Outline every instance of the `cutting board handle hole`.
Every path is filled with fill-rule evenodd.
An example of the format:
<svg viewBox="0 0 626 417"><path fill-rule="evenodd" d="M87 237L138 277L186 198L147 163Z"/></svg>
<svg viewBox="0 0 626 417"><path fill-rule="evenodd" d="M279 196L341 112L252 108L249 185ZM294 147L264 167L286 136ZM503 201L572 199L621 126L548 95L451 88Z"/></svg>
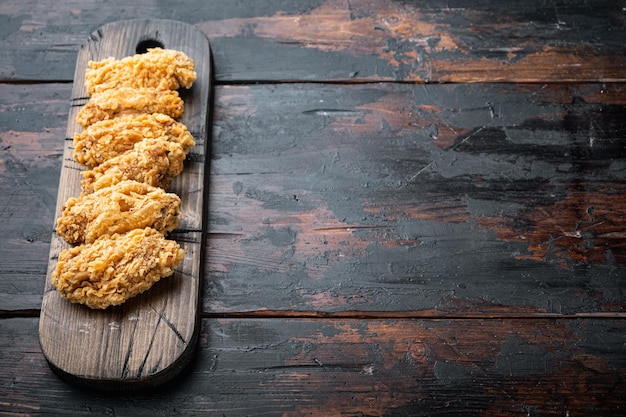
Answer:
<svg viewBox="0 0 626 417"><path fill-rule="evenodd" d="M142 40L136 45L136 49L135 49L137 54L141 54L145 53L149 50L147 49L156 48L164 48L164 44L160 41L155 39L149 38L147 39Z"/></svg>

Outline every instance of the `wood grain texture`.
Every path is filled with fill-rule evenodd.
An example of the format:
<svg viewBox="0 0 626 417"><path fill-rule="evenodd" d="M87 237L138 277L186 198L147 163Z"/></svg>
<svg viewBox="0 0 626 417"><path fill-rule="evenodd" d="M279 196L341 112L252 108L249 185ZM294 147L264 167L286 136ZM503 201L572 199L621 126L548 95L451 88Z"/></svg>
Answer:
<svg viewBox="0 0 626 417"><path fill-rule="evenodd" d="M75 388L60 381L48 372L36 340L37 318L16 318L0 320L0 387L0 413L9 414L90 416L96 414L146 416L166 416L225 415L229 416L266 415L301 416L307 415L448 416L526 417L530 416L624 416L626 399L624 335L626 330L623 320L562 319L558 320L484 320L355 320L219 319L203 320L199 348L192 367L182 378L157 390L113 396Z"/></svg>
<svg viewBox="0 0 626 417"><path fill-rule="evenodd" d="M108 1L105 8L97 1L11 0L4 0L0 6L0 14L5 15L0 33L0 79L19 80L72 80L76 49L91 32L104 23L133 18L159 18L166 16L193 24L211 39L216 63L216 79L220 81L267 81L298 80L448 82L541 81L622 81L626 79L626 59L623 53L623 44L626 28L623 10L626 2L605 0L556 2L515 0L507 2L506 7L496 3L441 2L434 0L416 2L355 0L239 2L235 4L189 0L173 4L161 1L141 2L132 8L123 0Z"/></svg>
<svg viewBox="0 0 626 417"><path fill-rule="evenodd" d="M179 227L167 236L178 241L185 252L185 257L172 277L159 282L149 291L132 299L120 306L101 311L70 303L62 298L51 284L51 274L55 267L59 252L69 246L54 233L50 245L50 259L42 304L39 333L42 350L53 369L69 379L82 383L92 383L104 388L118 389L138 385L154 385L178 373L189 360L197 339L200 289L201 285L202 236L204 216L205 153L211 82L211 63L209 43L204 35L191 26L180 22L165 20L131 20L109 24L95 31L81 48L78 57L61 172L55 219L59 216L67 198L79 195L83 168L73 160L73 136L77 131L76 115L87 99L84 83L84 74L90 60L98 61L111 56L120 59L138 52L143 41L158 42L164 47L184 52L195 61L198 78L190 90L180 92L186 106L182 120L196 140L196 146L191 149L183 172L168 189L181 197L181 214Z"/></svg>

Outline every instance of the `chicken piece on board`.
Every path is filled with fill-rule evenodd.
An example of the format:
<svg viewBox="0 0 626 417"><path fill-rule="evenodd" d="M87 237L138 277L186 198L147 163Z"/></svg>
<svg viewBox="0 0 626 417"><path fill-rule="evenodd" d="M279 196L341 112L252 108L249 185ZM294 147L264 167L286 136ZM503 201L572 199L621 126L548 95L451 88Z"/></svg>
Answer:
<svg viewBox="0 0 626 417"><path fill-rule="evenodd" d="M86 194L76 198L71 198L66 201L62 214L57 221L56 233L66 241L71 244L91 243L101 236L107 234L124 233L134 229L151 227L164 234L173 230L177 227L181 200L176 194L166 192L162 189L134 181L128 180L99 190L91 194Z"/></svg>
<svg viewBox="0 0 626 417"><path fill-rule="evenodd" d="M85 76L85 83L89 96L110 89L122 87L131 87L138 88L145 87L161 89L177 90L182 87L189 89L198 76L194 70L194 61L183 52L167 49L153 48L144 53L131 56L118 60L112 57L99 61L89 61Z"/></svg>
<svg viewBox="0 0 626 417"><path fill-rule="evenodd" d="M167 115L177 120L181 118L184 111L184 104L177 91L171 90L160 90L153 88L143 88L121 87L116 89L108 90L94 94L78 113L76 120L79 125L85 128L99 121L112 119L128 115L160 113Z"/></svg>
<svg viewBox="0 0 626 417"><path fill-rule="evenodd" d="M193 137L185 125L164 114L156 113L127 116L97 122L89 126L83 131L74 135L74 160L90 168L94 168L107 160L122 154L131 149L138 142L144 139L152 139L162 137L182 145L185 155L195 143Z"/></svg>
<svg viewBox="0 0 626 417"><path fill-rule="evenodd" d="M112 306L119 305L151 288L158 281L173 274L177 265L183 260L184 253L177 242L165 239L161 233L151 228L133 230L124 234L104 235L92 243L73 247L62 251L59 255L57 266L52 274L52 283L62 297L74 303L79 303L95 309L102 309Z"/></svg>
<svg viewBox="0 0 626 417"><path fill-rule="evenodd" d="M84 179L80 182L84 194L89 194L100 189L111 186L124 180L132 180L165 189L171 182L173 178L182 172L186 156L182 147L179 143L171 142L164 138L155 138L141 141L134 145L133 149L123 154L108 160L91 170L83 172Z"/></svg>

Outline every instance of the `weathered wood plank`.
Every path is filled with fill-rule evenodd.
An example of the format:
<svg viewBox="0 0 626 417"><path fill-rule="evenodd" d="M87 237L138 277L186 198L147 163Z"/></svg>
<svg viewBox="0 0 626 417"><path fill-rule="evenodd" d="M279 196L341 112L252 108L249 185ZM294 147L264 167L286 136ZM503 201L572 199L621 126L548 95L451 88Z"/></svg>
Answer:
<svg viewBox="0 0 626 417"><path fill-rule="evenodd" d="M622 52L626 28L624 14L625 1L579 0L564 2L524 1L482 3L423 1L416 5L412 2L355 0L243 2L209 2L194 0L173 4L166 2L144 2L132 8L124 0L109 1L105 7L96 1L6 0L0 6L0 79L19 80L72 80L76 50L89 34L104 23L133 18L170 18L194 24L211 39L216 65L216 79L222 81L295 80L371 80L433 82L552 81L597 81L626 80L626 58Z"/></svg>
<svg viewBox="0 0 626 417"><path fill-rule="evenodd" d="M57 379L48 369L37 342L37 319L0 319L0 413L35 415L80 415L106 414L142 416L157 415L273 415L296 416L308 415L485 416L623 416L626 406L624 333L626 329L623 321L578 319L574 320L329 320L263 320L203 319L200 348L191 368L181 379L156 391L112 396L74 388Z"/></svg>
<svg viewBox="0 0 626 417"><path fill-rule="evenodd" d="M435 309L440 312L481 311L572 313L584 311L624 311L621 279L625 265L624 238L626 198L623 171L625 123L622 117L626 89L595 84L582 86L554 85L322 86L226 87L220 91L214 122L214 146L212 152L209 250L207 254L206 312L289 309L315 311L406 311Z"/></svg>
<svg viewBox="0 0 626 417"><path fill-rule="evenodd" d="M59 218L68 199L80 195L82 173L86 168L74 160L73 137L81 129L77 122L77 114L88 99L84 81L89 61L99 61L112 56L119 59L139 53L145 42L183 52L193 59L198 77L191 88L181 92L185 110L181 120L195 138L195 146L190 149L183 172L174 179L167 190L181 197L179 225L166 237L177 241L186 253L172 276L155 284L153 288L119 306L96 310L64 300L51 282L61 252L71 246L60 236L53 232L50 247L49 262L42 300L39 332L42 351L52 367L59 373L78 382L122 390L140 386L154 386L176 375L189 360L197 342L202 276L204 213L206 151L212 79L211 54L208 38L194 27L177 21L157 19L139 19L105 25L84 43L79 52L65 139L55 218Z"/></svg>
<svg viewBox="0 0 626 417"><path fill-rule="evenodd" d="M622 281L626 260L624 248L624 151L626 88L619 85L433 85L421 86L292 84L279 86L221 86L215 94L209 211L203 310L216 313L267 310L320 312L363 311L419 311L425 314L607 313L624 311ZM5 118L0 138L12 147L0 153L0 192L14 197L3 201L0 243L17 257L2 264L4 275L18 270L15 281L2 281L2 310L37 308L44 277L46 236L30 241L23 231L33 227L46 231L53 223L54 202L65 115L47 116L39 121L37 116L66 110L69 86L46 87L0 85L0 105L7 110L20 107L24 110L0 113ZM28 219L23 209L42 189L49 198L37 210L35 218ZM51 133L24 126L31 119L43 123ZM24 173L14 175L19 165Z"/></svg>
<svg viewBox="0 0 626 417"><path fill-rule="evenodd" d="M0 85L0 203L0 252L2 259L0 266L0 310L8 310L37 308L40 303L50 243L51 228L53 224L61 165L71 86L63 84L47 84L43 85Z"/></svg>

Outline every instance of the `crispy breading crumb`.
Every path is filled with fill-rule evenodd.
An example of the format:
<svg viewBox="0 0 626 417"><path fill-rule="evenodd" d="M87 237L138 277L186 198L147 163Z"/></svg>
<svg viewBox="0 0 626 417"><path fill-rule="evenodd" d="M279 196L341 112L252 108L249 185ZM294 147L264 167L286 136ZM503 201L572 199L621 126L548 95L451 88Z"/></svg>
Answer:
<svg viewBox="0 0 626 417"><path fill-rule="evenodd" d="M80 182L84 194L88 194L100 189L111 186L125 180L132 180L145 183L156 187L165 188L170 184L173 177L179 175L182 171L184 166L185 154L181 145L175 142L171 142L164 138L145 139L135 144L132 150L106 161L94 169L83 172L84 179Z"/></svg>
<svg viewBox="0 0 626 417"><path fill-rule="evenodd" d="M103 188L91 194L83 195L77 198L71 198L67 200L61 216L57 221L56 233L70 244L91 243L104 234L123 233L131 230L150 226L162 233L170 232L178 226L178 218L181 200L176 194L166 192L162 189L134 181L124 181L109 187Z"/></svg>
<svg viewBox="0 0 626 417"><path fill-rule="evenodd" d="M184 254L178 243L165 239L161 233L151 228L133 230L124 234L104 235L92 243L78 246L62 251L59 256L57 265L52 274L52 283L62 296L71 302L83 304L94 309L102 309L112 306L119 305L149 289L162 278L172 275L177 265L182 261Z"/></svg>
<svg viewBox="0 0 626 417"><path fill-rule="evenodd" d="M182 87L189 89L197 77L194 67L194 61L183 52L169 49L153 48L142 54L126 57L120 60L111 57L101 61L90 61L85 76L85 85L90 96L94 94L105 90L122 87L132 87L136 88L147 87L151 88L176 90Z"/></svg>
<svg viewBox="0 0 626 417"><path fill-rule="evenodd" d="M153 88L143 88L122 87L94 94L78 113L76 120L79 125L85 128L97 122L127 115L161 113L169 116L177 120L181 119L184 109L184 104L177 91L171 90L160 90Z"/></svg>
<svg viewBox="0 0 626 417"><path fill-rule="evenodd" d="M196 144L193 137L185 125L164 114L156 113L126 116L97 122L89 126L83 131L74 135L74 160L90 168L94 168L107 160L120 155L129 150L138 142L146 138L155 138L164 137L171 141L181 144L184 152L188 153L190 148Z"/></svg>

